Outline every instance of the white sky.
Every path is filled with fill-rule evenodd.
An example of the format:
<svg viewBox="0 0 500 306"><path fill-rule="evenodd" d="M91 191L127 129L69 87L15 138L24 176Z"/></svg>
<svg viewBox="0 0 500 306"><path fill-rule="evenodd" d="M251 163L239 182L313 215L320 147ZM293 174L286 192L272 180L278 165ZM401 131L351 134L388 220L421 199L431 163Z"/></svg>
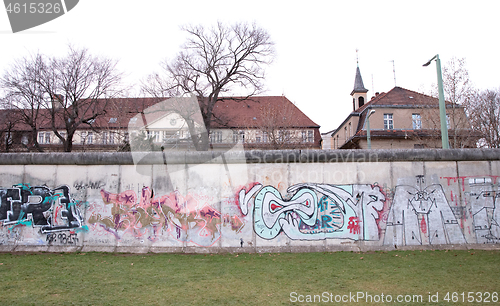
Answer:
<svg viewBox="0 0 500 306"><path fill-rule="evenodd" d="M465 58L472 82L480 89L500 88L499 77L493 74L500 70L498 24L500 1L421 0L415 1L285 1L277 0L231 1L104 0L81 0L75 8L63 16L40 26L15 34L11 30L6 11L0 8L0 74L16 58L39 52L49 55L65 55L68 44L89 48L91 52L119 60L119 69L127 73L126 83L132 84L159 69L159 62L166 58L173 58L186 36L178 27L187 24L213 25L217 22L254 21L269 32L276 45L277 56L274 62L267 70L267 95L285 95L326 132L336 128L352 110L352 100L349 94L353 88L356 65L356 49L359 49L359 65L369 98L376 92L386 92L394 87L393 61L394 59L397 85L411 90L428 92L436 81L435 64L425 68L421 66L438 52L443 65L452 57Z"/></svg>

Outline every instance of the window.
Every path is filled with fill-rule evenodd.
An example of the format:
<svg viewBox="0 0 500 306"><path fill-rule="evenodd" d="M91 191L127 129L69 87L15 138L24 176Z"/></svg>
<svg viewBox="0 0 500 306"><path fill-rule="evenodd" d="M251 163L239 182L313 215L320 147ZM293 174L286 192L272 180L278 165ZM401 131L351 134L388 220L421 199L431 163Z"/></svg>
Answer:
<svg viewBox="0 0 500 306"><path fill-rule="evenodd" d="M310 130L306 131L302 131L302 141L303 143L308 142L314 142L314 132Z"/></svg>
<svg viewBox="0 0 500 306"><path fill-rule="evenodd" d="M114 133L112 132L103 132L102 135L102 144L114 144Z"/></svg>
<svg viewBox="0 0 500 306"><path fill-rule="evenodd" d="M241 143L245 143L245 133L244 131L240 131L239 134L239 140Z"/></svg>
<svg viewBox="0 0 500 306"><path fill-rule="evenodd" d="M93 144L93 132L88 132L87 137L87 144Z"/></svg>
<svg viewBox="0 0 500 306"><path fill-rule="evenodd" d="M114 144L115 142L115 136L114 134L116 133L112 132L109 132L109 144Z"/></svg>
<svg viewBox="0 0 500 306"><path fill-rule="evenodd" d="M160 142L160 131L147 131L147 139L151 139L154 143Z"/></svg>
<svg viewBox="0 0 500 306"><path fill-rule="evenodd" d="M66 139L66 132L61 132L59 133L63 139ZM61 144L64 142L60 139L59 138L59 143Z"/></svg>
<svg viewBox="0 0 500 306"><path fill-rule="evenodd" d="M393 119L393 115L392 113L390 114L384 114L384 129L390 130L394 129Z"/></svg>
<svg viewBox="0 0 500 306"><path fill-rule="evenodd" d="M81 144L84 144L86 139L87 133L85 132L81 132Z"/></svg>
<svg viewBox="0 0 500 306"><path fill-rule="evenodd" d="M267 132L263 132L263 142L266 143L268 142L268 133Z"/></svg>
<svg viewBox="0 0 500 306"><path fill-rule="evenodd" d="M238 141L238 131L233 130L233 143L237 143Z"/></svg>
<svg viewBox="0 0 500 306"><path fill-rule="evenodd" d="M51 133L49 132L39 132L38 135L38 143L41 144L50 144Z"/></svg>
<svg viewBox="0 0 500 306"><path fill-rule="evenodd" d="M116 123L117 122L117 118L113 117L115 118L110 118L108 123Z"/></svg>
<svg viewBox="0 0 500 306"><path fill-rule="evenodd" d="M213 143L222 143L222 131L211 131L210 134L210 142Z"/></svg>
<svg viewBox="0 0 500 306"><path fill-rule="evenodd" d="M108 134L107 132L103 132L102 137L102 142L103 144L107 144L108 142Z"/></svg>
<svg viewBox="0 0 500 306"><path fill-rule="evenodd" d="M282 142L286 142L290 141L290 131L286 131L280 130L278 134L279 136L279 141Z"/></svg>
<svg viewBox="0 0 500 306"><path fill-rule="evenodd" d="M359 107L362 107L364 104L364 98L363 97L359 97L358 100Z"/></svg>
<svg viewBox="0 0 500 306"><path fill-rule="evenodd" d="M420 129L422 128L421 119L421 115L417 113L413 113L415 114L412 114L412 121L413 129Z"/></svg>
<svg viewBox="0 0 500 306"><path fill-rule="evenodd" d="M256 143L261 143L261 137L260 136L256 136Z"/></svg>
<svg viewBox="0 0 500 306"><path fill-rule="evenodd" d="M185 130L180 130L176 132L176 136L177 138L186 139L190 137L189 131Z"/></svg>
<svg viewBox="0 0 500 306"><path fill-rule="evenodd" d="M450 129L450 118L449 114L446 114L446 121L447 129Z"/></svg>
<svg viewBox="0 0 500 306"><path fill-rule="evenodd" d="M308 131L308 136L307 140L309 143L313 143L314 141L314 132L312 131Z"/></svg>

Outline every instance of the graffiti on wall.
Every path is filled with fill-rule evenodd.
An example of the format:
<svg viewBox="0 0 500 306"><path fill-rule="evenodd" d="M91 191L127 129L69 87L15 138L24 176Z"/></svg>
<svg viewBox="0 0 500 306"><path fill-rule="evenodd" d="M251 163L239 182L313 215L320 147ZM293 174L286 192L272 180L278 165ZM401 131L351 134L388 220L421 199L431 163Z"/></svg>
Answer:
<svg viewBox="0 0 500 306"><path fill-rule="evenodd" d="M471 205L470 211L473 217L474 229L476 236L477 243L500 243L500 207L498 207L500 203L500 193L497 186L495 186L495 177L481 177L477 178L468 178L469 191L465 192L466 198L466 202Z"/></svg>
<svg viewBox="0 0 500 306"><path fill-rule="evenodd" d="M341 238L355 240L379 240L379 221L386 198L379 185L362 185L297 184L288 188L286 197L282 196L280 192L273 186L264 186L260 184L256 184L248 190L242 188L239 192L239 204L243 214L253 216L254 231L260 237L266 239L273 239L282 232L291 239L302 240L316 240L334 238Z"/></svg>
<svg viewBox="0 0 500 306"><path fill-rule="evenodd" d="M101 190L101 195L105 205L111 205L111 214L106 214L93 211L87 223L97 225L114 235L116 239L121 239L126 233L130 233L136 238L141 239L145 238L151 241L156 241L165 234L181 242L191 242L200 246L211 246L221 237L221 226L225 226L238 233L244 226L243 220L236 215L222 214L207 203L214 201L207 201L201 196L190 194L183 196L177 191L155 198L153 191L148 187L144 187L139 198L134 190L130 190L117 194Z"/></svg>
<svg viewBox="0 0 500 306"><path fill-rule="evenodd" d="M0 188L0 222L4 227L8 226L10 230L20 226L32 226L40 229L41 233L49 233L61 231L78 229L84 227L83 219L79 207L81 203L75 201L71 199L69 187L65 185L52 189L45 186L32 186L21 184L15 185L11 188Z"/></svg>
<svg viewBox="0 0 500 306"><path fill-rule="evenodd" d="M0 188L0 244L12 243L73 245L84 243L111 244L118 239L123 245L132 244L131 240L167 241L167 245L173 246L188 243L198 246L210 247L219 241L224 233L227 244L243 245L244 239L250 245L249 234L268 240L278 239L280 235L289 239L307 241L330 239L345 239L355 241L372 241L376 244L389 246L456 244L475 243L500 244L499 176L478 176L444 177L418 175L399 179L393 188L382 187L377 184L329 184L301 183L284 188L281 184L276 187L256 182L234 190L228 198L220 199L202 191L185 195L177 191L162 195L155 195L151 187L114 193L101 189L92 205L72 199L70 187L64 185L52 189L46 186L14 185L9 188ZM100 188L106 183L100 182L86 184L78 182L73 185L74 191ZM91 226L88 237L79 236L78 231L88 231ZM250 221L253 226L244 226Z"/></svg>
<svg viewBox="0 0 500 306"><path fill-rule="evenodd" d="M396 187L392 205L387 219L387 223L384 241L384 245L414 245L459 244L466 243L462 230L446 198L442 185L438 183L427 183L427 178L422 175L419 175L414 178L400 180ZM436 180L435 176L432 180Z"/></svg>

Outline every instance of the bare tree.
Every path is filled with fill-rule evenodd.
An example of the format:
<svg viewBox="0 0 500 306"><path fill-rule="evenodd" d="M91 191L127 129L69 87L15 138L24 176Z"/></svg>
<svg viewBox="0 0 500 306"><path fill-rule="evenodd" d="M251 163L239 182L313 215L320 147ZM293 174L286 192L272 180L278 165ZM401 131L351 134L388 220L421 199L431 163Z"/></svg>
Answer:
<svg viewBox="0 0 500 306"><path fill-rule="evenodd" d="M500 89L494 90L486 90L479 93L474 97L476 98L470 100L467 106L468 111L472 124L473 129L482 136L479 142L479 146L494 148L500 148Z"/></svg>
<svg viewBox="0 0 500 306"><path fill-rule="evenodd" d="M464 108L469 102L473 96L475 91L471 84L466 64L465 58L458 59L453 57L446 64L443 68L443 89L445 96L445 100L451 102L451 108L446 112L448 113L450 145L453 148L458 148L470 146L471 142L476 141L470 138L475 135L470 134L470 123L468 119L464 114Z"/></svg>
<svg viewBox="0 0 500 306"><path fill-rule="evenodd" d="M106 99L116 96L120 91L119 86L121 79L121 74L116 71L116 61L91 55L87 49L76 49L70 46L68 54L64 57L58 58L48 58L40 54L15 61L14 65L4 75L0 81L1 86L16 107L23 111L24 120L31 128L35 148L39 151L44 151L38 142L37 135L41 123L51 126L52 131L61 142L66 152L72 151L74 133L85 124L89 127L100 116L106 112Z"/></svg>
<svg viewBox="0 0 500 306"><path fill-rule="evenodd" d="M65 57L52 59L49 68L44 71L41 84L46 93L50 96L51 102L49 106L52 131L61 141L66 152L72 151L73 139L76 131L86 124L91 127L96 118L106 113L106 100L119 95L121 90L120 86L122 74L118 72L116 68L117 62L110 59L91 55L87 49L76 49L70 46L68 53Z"/></svg>
<svg viewBox="0 0 500 306"><path fill-rule="evenodd" d="M183 45L182 50L171 62L164 61L161 65L164 75L154 74L149 77L143 85L144 92L157 96L176 96L189 93L197 95L206 132L201 134L191 133L199 136L192 140L197 150L207 150L209 146L209 136L212 124L214 107L221 95L230 92L236 88L244 88L249 96L263 91L264 67L272 62L274 54L274 45L267 31L252 24L240 23L228 26L219 22L215 27L207 28L200 26L188 26L183 28L189 35L187 42Z"/></svg>
<svg viewBox="0 0 500 306"><path fill-rule="evenodd" d="M478 139L476 133L471 133L471 129L470 120L467 116L466 108L475 94L475 90L470 80L465 58L458 59L453 56L443 67L443 89L446 103L446 109L448 130L450 147L454 148L475 147L475 143ZM428 131L430 135L434 135L437 138L441 137L440 128L440 124L439 109L435 108L427 111L423 119L431 130ZM430 94L437 99L437 85L435 85L435 90Z"/></svg>
<svg viewBox="0 0 500 306"><path fill-rule="evenodd" d="M39 130L39 126L42 120L46 106L44 100L44 91L41 86L43 73L47 68L47 61L45 57L40 54L30 56L21 58L15 61L4 73L0 80L0 86L5 93L5 100L9 100L9 107L19 110L23 122L27 124L31 129L31 136L35 150L42 152L43 149L38 142L37 134Z"/></svg>
<svg viewBox="0 0 500 306"><path fill-rule="evenodd" d="M302 142L303 142L302 132L293 128L297 126L297 118L293 115L297 113L294 111L295 106L291 103L287 103L282 105L276 105L270 104L260 107L261 125L257 130L261 130L264 136L272 149L278 149L293 148Z"/></svg>
<svg viewBox="0 0 500 306"><path fill-rule="evenodd" d="M0 139L2 140L0 143L0 151L8 152L17 147L21 147L26 145L23 140L23 137L26 137L21 129L19 128L22 124L22 118L21 114L17 109L10 107L0 109Z"/></svg>

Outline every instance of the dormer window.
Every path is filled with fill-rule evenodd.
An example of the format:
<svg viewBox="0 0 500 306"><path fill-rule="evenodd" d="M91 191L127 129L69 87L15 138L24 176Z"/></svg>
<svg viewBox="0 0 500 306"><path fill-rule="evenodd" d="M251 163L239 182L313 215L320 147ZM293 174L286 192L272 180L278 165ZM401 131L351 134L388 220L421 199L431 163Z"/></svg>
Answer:
<svg viewBox="0 0 500 306"><path fill-rule="evenodd" d="M108 123L116 123L117 122L117 118L115 117L111 118L110 118Z"/></svg>

